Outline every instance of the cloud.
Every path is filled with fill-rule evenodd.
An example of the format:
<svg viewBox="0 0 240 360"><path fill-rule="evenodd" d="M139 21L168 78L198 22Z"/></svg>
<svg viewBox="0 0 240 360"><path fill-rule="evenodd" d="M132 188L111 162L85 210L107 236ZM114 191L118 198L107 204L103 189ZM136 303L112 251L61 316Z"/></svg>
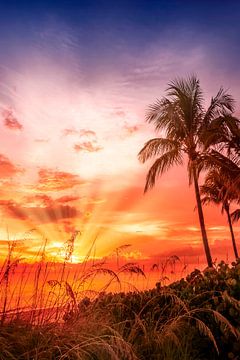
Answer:
<svg viewBox="0 0 240 360"><path fill-rule="evenodd" d="M77 230L75 226L74 225L71 220L67 219L66 221L65 219L61 221L61 223L63 226L63 228L66 233L70 233L72 234Z"/></svg>
<svg viewBox="0 0 240 360"><path fill-rule="evenodd" d="M83 129L79 131L79 134L82 138L82 136L91 137L96 137L96 133L94 131L85 129Z"/></svg>
<svg viewBox="0 0 240 360"><path fill-rule="evenodd" d="M86 129L76 130L78 129L72 128L65 128L63 131L63 135L66 136L72 136L77 135L81 137L94 138L96 138L96 132L92 130Z"/></svg>
<svg viewBox="0 0 240 360"><path fill-rule="evenodd" d="M86 203L89 204L96 205L101 204L106 202L106 199L102 198L95 198L97 199L91 198L86 198Z"/></svg>
<svg viewBox="0 0 240 360"><path fill-rule="evenodd" d="M21 207L19 207L18 203L12 200L0 200L0 206L4 206L3 207L5 210L6 215L11 216L9 217L18 219L22 220L26 220L27 219L27 215L22 211Z"/></svg>
<svg viewBox="0 0 240 360"><path fill-rule="evenodd" d="M203 248L202 244L200 244L193 246L189 244L188 245L184 244L180 247L175 247L174 249L166 250L168 251L164 250L162 253L155 255L153 255L153 257L164 256L168 257L171 256L176 255L180 257L185 257L183 256L191 257L195 257L200 255L204 255Z"/></svg>
<svg viewBox="0 0 240 360"><path fill-rule="evenodd" d="M87 152L97 152L103 148L102 146L98 145L95 131L87 129L82 129L78 131L76 131L78 135L82 138L82 141L74 144L74 150L77 152L82 152L80 151ZM75 131L74 134L76 134Z"/></svg>
<svg viewBox="0 0 240 360"><path fill-rule="evenodd" d="M170 256L176 255L181 258L185 258L189 264L196 264L197 261L200 261L201 264L206 262L204 250L203 245L201 239L197 244L193 245L189 244L184 244L177 246L173 244L169 246L169 250L163 250L162 252L152 255L151 258L156 259L161 257L166 258ZM232 247L232 243L230 239L225 237L223 240L218 240L216 239L211 241L210 244L211 252L213 260L217 258L219 262L221 259L225 259L229 257L230 259L234 259L234 255Z"/></svg>
<svg viewBox="0 0 240 360"><path fill-rule="evenodd" d="M23 173L21 172L25 171L21 168L13 164L5 155L1 154L0 155L0 178L7 178L12 177L19 173Z"/></svg>
<svg viewBox="0 0 240 360"><path fill-rule="evenodd" d="M71 173L42 168L38 171L39 179L36 189L38 191L59 191L72 188L75 186L85 183L81 180L79 176Z"/></svg>
<svg viewBox="0 0 240 360"><path fill-rule="evenodd" d="M66 205L61 205L59 206L52 206L54 207L49 206L44 208L40 207L33 208L29 208L27 212L28 217L31 219L33 218L39 220L39 222L58 222L58 220L63 219L73 218L77 217L78 213L76 208L72 206Z"/></svg>
<svg viewBox="0 0 240 360"><path fill-rule="evenodd" d="M12 218L25 221L30 221L36 224L48 223L57 222L62 219L66 219L73 218L77 217L78 213L77 208L67 205L60 205L56 206L52 205L44 206L25 206L12 200L0 200L0 206L3 206L7 215Z"/></svg>
<svg viewBox="0 0 240 360"><path fill-rule="evenodd" d="M21 130L23 129L23 125L19 122L13 112L13 110L9 109L4 109L2 112L3 120L4 118L4 123L5 127L9 128L11 130Z"/></svg>
<svg viewBox="0 0 240 360"><path fill-rule="evenodd" d="M76 135L80 132L79 131L73 128L65 128L63 131L63 135L66 136L72 135Z"/></svg>
<svg viewBox="0 0 240 360"><path fill-rule="evenodd" d="M23 200L24 205L27 206L54 206L54 204L58 206L60 204L58 203L63 204L74 201L75 201L81 198L78 196L74 196L68 195L62 196L58 198L54 198L48 195L44 194L33 194L35 195L30 195L25 197Z"/></svg>
<svg viewBox="0 0 240 360"><path fill-rule="evenodd" d="M66 203L79 200L81 198L78 196L74 196L66 195L64 196L63 196L59 198L56 199L57 202L62 203Z"/></svg>
<svg viewBox="0 0 240 360"><path fill-rule="evenodd" d="M30 195L25 197L23 200L24 205L31 206L52 206L54 202L53 198L45 194L33 194L35 195Z"/></svg>
<svg viewBox="0 0 240 360"><path fill-rule="evenodd" d="M124 130L130 135L131 135L137 132L138 130L139 132L140 126L138 125L132 125L125 123L123 127Z"/></svg>
<svg viewBox="0 0 240 360"><path fill-rule="evenodd" d="M103 149L104 148L98 145L97 145L96 141L87 141L80 143L76 143L74 146L74 150L77 152L85 151L86 152L97 152Z"/></svg>

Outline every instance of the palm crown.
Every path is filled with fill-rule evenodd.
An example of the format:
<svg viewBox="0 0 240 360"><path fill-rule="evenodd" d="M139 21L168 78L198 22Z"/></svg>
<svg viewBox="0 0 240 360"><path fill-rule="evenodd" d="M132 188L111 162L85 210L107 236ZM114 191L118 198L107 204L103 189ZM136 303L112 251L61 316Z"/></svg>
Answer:
<svg viewBox="0 0 240 360"><path fill-rule="evenodd" d="M146 116L146 121L154 124L156 131L164 131L165 137L160 137L149 140L139 153L139 160L144 163L147 160L156 156L158 157L150 169L147 176L145 191L154 186L157 176L162 174L172 166L183 164L183 158L185 153L188 158L188 166L190 181L192 178L192 167L193 163L197 164L196 159L202 153L209 135L208 130L216 119L220 117L223 119L229 117L234 108L234 102L232 97L221 88L215 97L211 99L211 103L208 109L204 111L203 104L203 96L199 81L195 76L185 80L178 79L170 83L167 90L167 96L160 101L158 100L150 106Z"/></svg>

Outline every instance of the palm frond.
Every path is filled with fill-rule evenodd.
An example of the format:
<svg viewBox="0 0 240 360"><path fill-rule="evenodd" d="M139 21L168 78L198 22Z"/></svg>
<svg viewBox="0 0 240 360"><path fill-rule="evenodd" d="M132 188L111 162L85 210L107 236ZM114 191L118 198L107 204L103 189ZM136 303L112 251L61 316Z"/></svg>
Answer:
<svg viewBox="0 0 240 360"><path fill-rule="evenodd" d="M240 218L240 209L236 209L232 214L231 212L231 218L233 222L237 222Z"/></svg>
<svg viewBox="0 0 240 360"><path fill-rule="evenodd" d="M211 99L211 103L205 114L203 122L206 124L208 124L215 118L219 116L220 116L228 110L231 114L234 110L234 105L235 103L233 97L229 94L221 87L218 92L216 96Z"/></svg>
<svg viewBox="0 0 240 360"><path fill-rule="evenodd" d="M212 198L208 195L204 196L201 198L201 201L203 205L207 205L211 203L212 202L213 202Z"/></svg>
<svg viewBox="0 0 240 360"><path fill-rule="evenodd" d="M186 131L184 120L182 117L180 109L177 103L172 101L167 98L163 98L161 101L159 100L149 106L146 115L146 121L154 124L156 131L165 130L167 134L173 133L175 136L171 138L183 138ZM175 132L171 131L174 126ZM166 136L170 137L169 135Z"/></svg>
<svg viewBox="0 0 240 360"><path fill-rule="evenodd" d="M222 173L228 175L233 178L237 178L240 174L240 169L239 164L240 164L240 159L235 162L233 160L216 150L212 150L208 152L201 154L201 155L198 160L198 164L201 168L201 170L216 169L221 169Z"/></svg>
<svg viewBox="0 0 240 360"><path fill-rule="evenodd" d="M151 167L147 175L145 187L144 192L148 192L146 191L151 188L155 185L156 178L160 175L161 175L174 165L179 165L183 163L183 162L181 150L182 149L176 148L172 150L168 152L167 152L157 159Z"/></svg>
<svg viewBox="0 0 240 360"><path fill-rule="evenodd" d="M161 155L166 152L173 150L175 147L179 146L179 142L166 138L154 138L145 143L144 147L142 149L139 153L138 156L139 160L143 163L155 156Z"/></svg>
<svg viewBox="0 0 240 360"><path fill-rule="evenodd" d="M203 204L213 203L217 205L222 204L222 212L227 211L231 202L233 201L237 201L238 199L236 192L230 190L228 182L226 178L219 168L211 169L207 174L205 178L205 183L200 188L201 195L205 196L201 199Z"/></svg>
<svg viewBox="0 0 240 360"><path fill-rule="evenodd" d="M238 152L240 151L240 123L238 119L230 114L224 114L213 119L209 124L203 123L204 126L201 128L201 132L199 135L201 141L204 145L204 148L207 149L211 146L217 146L221 149L227 149L229 154L233 151Z"/></svg>
<svg viewBox="0 0 240 360"><path fill-rule="evenodd" d="M202 92L199 81L195 76L190 76L186 80L182 79L176 79L169 84L168 90L168 96L172 98L178 105L188 133L192 131L196 131L199 125L199 119L201 114L203 110L202 105L203 99Z"/></svg>
<svg viewBox="0 0 240 360"><path fill-rule="evenodd" d="M225 180L226 187L227 187L229 192L235 192L240 199L240 158L232 159L229 158L219 152L215 150L211 150L209 153L204 155L205 160L204 158L203 164L205 161L204 167L207 168L218 169L221 171L221 175Z"/></svg>

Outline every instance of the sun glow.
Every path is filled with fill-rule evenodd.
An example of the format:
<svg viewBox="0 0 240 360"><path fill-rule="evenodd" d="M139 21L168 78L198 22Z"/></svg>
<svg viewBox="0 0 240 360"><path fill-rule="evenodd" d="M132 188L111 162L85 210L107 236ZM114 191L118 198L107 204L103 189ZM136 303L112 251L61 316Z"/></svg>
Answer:
<svg viewBox="0 0 240 360"><path fill-rule="evenodd" d="M63 248L63 244L61 242L53 241L51 243L51 248L63 249L61 248Z"/></svg>

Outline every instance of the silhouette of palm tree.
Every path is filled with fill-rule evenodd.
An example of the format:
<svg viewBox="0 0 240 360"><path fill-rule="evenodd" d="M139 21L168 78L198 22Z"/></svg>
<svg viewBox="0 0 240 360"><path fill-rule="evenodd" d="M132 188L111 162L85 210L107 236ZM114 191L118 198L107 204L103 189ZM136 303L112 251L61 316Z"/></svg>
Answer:
<svg viewBox="0 0 240 360"><path fill-rule="evenodd" d="M198 79L194 76L184 79L177 79L171 82L167 89L167 97L157 101L150 106L146 115L146 122L153 123L157 132L163 132L165 136L152 139L146 143L139 153L139 160L143 163L152 158L157 157L147 174L144 193L155 185L156 178L161 175L174 165L182 165L185 155L188 160L188 166L189 184L194 183L198 213L204 247L208 266L212 267L212 260L206 231L199 188L198 181L199 173L203 166L201 160L201 155L208 150L213 141L209 141L209 145L205 144L207 137L207 130L210 126L212 122L220 116L224 118L234 110L234 102L232 97L221 88L215 97L212 98L210 105L207 110L204 110L203 103L203 96ZM204 159L204 167L207 163L207 159Z"/></svg>
<svg viewBox="0 0 240 360"><path fill-rule="evenodd" d="M225 179L221 174L220 170L215 169L210 171L206 176L204 185L200 187L201 191L202 196L203 195L202 199L202 203L205 204L213 203L218 205L222 205L221 211L226 213L230 230L233 248L235 257L238 258L238 252L235 239L230 212L230 206L233 201L237 201L239 200L236 193L229 191L228 187L226 186Z"/></svg>
<svg viewBox="0 0 240 360"><path fill-rule="evenodd" d="M212 149L206 152L202 155L201 162L203 167L219 170L221 172L221 176L224 180L224 184L229 192L235 192L240 199L240 120L232 115L231 113L224 112L224 114L219 116L210 123L205 132L204 137L205 149Z"/></svg>

